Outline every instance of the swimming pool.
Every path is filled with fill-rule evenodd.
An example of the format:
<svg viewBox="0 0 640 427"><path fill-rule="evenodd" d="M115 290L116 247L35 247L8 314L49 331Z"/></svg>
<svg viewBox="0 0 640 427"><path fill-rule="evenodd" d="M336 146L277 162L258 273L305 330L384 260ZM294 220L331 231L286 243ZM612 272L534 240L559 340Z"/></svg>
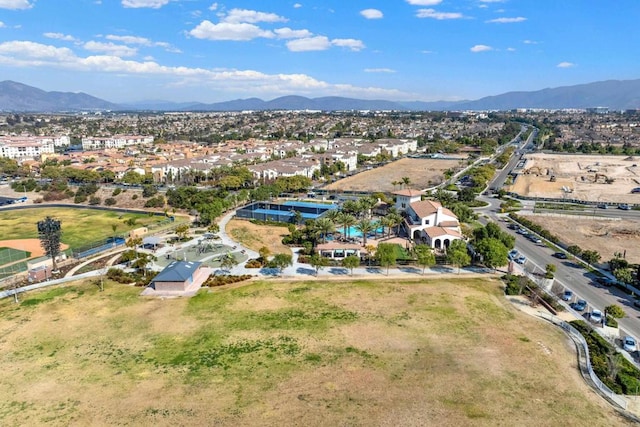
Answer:
<svg viewBox="0 0 640 427"><path fill-rule="evenodd" d="M354 226L348 227L347 234L345 237L358 238L362 237L362 233ZM372 237L376 234L381 235L384 233L384 227L378 227L375 231L368 233L367 237ZM342 234L344 230L344 228L338 225L336 227L336 232Z"/></svg>

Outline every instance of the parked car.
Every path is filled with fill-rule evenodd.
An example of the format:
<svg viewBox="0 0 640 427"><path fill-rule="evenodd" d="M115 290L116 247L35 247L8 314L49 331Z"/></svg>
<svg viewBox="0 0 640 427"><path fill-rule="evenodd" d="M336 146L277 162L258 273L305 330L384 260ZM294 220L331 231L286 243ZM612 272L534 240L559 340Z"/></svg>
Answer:
<svg viewBox="0 0 640 427"><path fill-rule="evenodd" d="M622 204L618 206L619 209L624 210L629 210L632 208L627 204Z"/></svg>
<svg viewBox="0 0 640 427"><path fill-rule="evenodd" d="M606 204L598 204L597 207L601 209L608 209L608 205Z"/></svg>
<svg viewBox="0 0 640 427"><path fill-rule="evenodd" d="M634 338L630 336L624 336L622 339L622 346L624 350L630 353L635 352L637 348L636 342Z"/></svg>
<svg viewBox="0 0 640 427"><path fill-rule="evenodd" d="M511 260L515 260L518 256L519 253L518 250L514 249L508 253L508 259Z"/></svg>
<svg viewBox="0 0 640 427"><path fill-rule="evenodd" d="M563 259L563 260L568 258L568 257L565 253L561 252L557 252L553 254L554 257L559 259Z"/></svg>
<svg viewBox="0 0 640 427"><path fill-rule="evenodd" d="M602 323L603 317L602 311L595 309L590 313L589 318L589 320L593 323Z"/></svg>
<svg viewBox="0 0 640 427"><path fill-rule="evenodd" d="M537 244L541 244L542 242L542 240L538 237L534 235L529 235L527 238L532 242Z"/></svg>
<svg viewBox="0 0 640 427"><path fill-rule="evenodd" d="M587 302L585 300L581 299L580 299L573 304L572 303L572 308L577 311L581 312L585 310L587 306Z"/></svg>
<svg viewBox="0 0 640 427"><path fill-rule="evenodd" d="M640 308L640 299L635 299L633 303L634 307Z"/></svg>
<svg viewBox="0 0 640 427"><path fill-rule="evenodd" d="M615 284L617 282L613 279L611 279L607 277L600 276L595 279L595 280L597 283L606 287L609 287Z"/></svg>
<svg viewBox="0 0 640 427"><path fill-rule="evenodd" d="M570 301L573 297L573 292L570 290L565 290L562 296L562 300L566 301Z"/></svg>
<svg viewBox="0 0 640 427"><path fill-rule="evenodd" d="M521 264L525 264L526 262L526 257L522 255L515 259L515 261L516 263Z"/></svg>

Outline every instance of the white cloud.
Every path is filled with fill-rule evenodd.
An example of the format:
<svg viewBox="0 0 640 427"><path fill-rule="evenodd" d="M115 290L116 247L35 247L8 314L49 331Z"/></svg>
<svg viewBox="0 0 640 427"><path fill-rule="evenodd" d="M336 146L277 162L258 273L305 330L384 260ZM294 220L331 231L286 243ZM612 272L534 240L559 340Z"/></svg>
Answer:
<svg viewBox="0 0 640 427"><path fill-rule="evenodd" d="M113 41L118 41L127 44L137 44L147 46L151 46L152 42L148 39L143 37L131 36L107 35L106 34L105 38Z"/></svg>
<svg viewBox="0 0 640 427"><path fill-rule="evenodd" d="M568 68L575 67L576 65L576 64L569 62L564 61L566 62L561 62L558 64L557 65L558 68Z"/></svg>
<svg viewBox="0 0 640 427"><path fill-rule="evenodd" d="M433 9L419 9L415 15L419 18L430 18L438 20L459 19L465 17L461 13L453 12L439 12Z"/></svg>
<svg viewBox="0 0 640 427"><path fill-rule="evenodd" d="M434 6L439 4L443 1L441 0L406 0L410 5L423 6Z"/></svg>
<svg viewBox="0 0 640 427"><path fill-rule="evenodd" d="M365 48L364 44L361 40L353 39L333 39L330 44L341 47L345 47L353 51L359 51Z"/></svg>
<svg viewBox="0 0 640 427"><path fill-rule="evenodd" d="M249 23L235 23L223 22L218 24L214 24L206 19L188 33L199 39L218 40L247 41L258 37L267 38L273 38L274 34L270 31L264 30L257 26Z"/></svg>
<svg viewBox="0 0 640 427"><path fill-rule="evenodd" d="M310 37L313 35L310 31L305 29L299 30L294 30L287 27L276 29L272 32L274 32L278 38L282 39L301 38L305 38Z"/></svg>
<svg viewBox="0 0 640 427"><path fill-rule="evenodd" d="M523 17L510 17L512 18L506 17L502 17L500 18L492 19L484 22L489 23L515 23L522 22L527 20L527 18Z"/></svg>
<svg viewBox="0 0 640 427"><path fill-rule="evenodd" d="M218 9L218 3L216 3L218 2L214 3L210 6L209 7L208 9L212 11L214 11Z"/></svg>
<svg viewBox="0 0 640 427"><path fill-rule="evenodd" d="M363 70L365 71L363 72L372 73L394 73L397 71L389 68L367 68Z"/></svg>
<svg viewBox="0 0 640 427"><path fill-rule="evenodd" d="M6 24L4 22L0 21L0 28L2 28L6 27Z"/></svg>
<svg viewBox="0 0 640 427"><path fill-rule="evenodd" d="M150 8L157 9L169 3L170 0L122 0L122 6L126 8Z"/></svg>
<svg viewBox="0 0 640 427"><path fill-rule="evenodd" d="M435 52L428 50L421 50L423 51L419 51L423 54L431 54Z"/></svg>
<svg viewBox="0 0 640 427"><path fill-rule="evenodd" d="M298 3L296 3L292 6L295 8L301 8L302 6L302 4Z"/></svg>
<svg viewBox="0 0 640 427"><path fill-rule="evenodd" d="M152 61L141 62L108 55L96 55L85 57L76 56L71 50L27 41L12 41L0 43L0 64L9 66L30 68L35 67L64 69L92 73L121 74L144 76L150 78L157 77L174 78L174 85L197 87L199 91L205 90L215 90L237 94L241 93L251 96L266 94L270 96L294 93L313 95L335 95L371 98L406 99L409 95L396 90L373 87L359 87L347 84L331 84L304 74L267 74L253 70L240 70L230 69L214 70L199 68L177 67L164 66Z"/></svg>
<svg viewBox="0 0 640 427"><path fill-rule="evenodd" d="M510 47L509 46L506 50L510 52L512 52L516 51L516 48Z"/></svg>
<svg viewBox="0 0 640 427"><path fill-rule="evenodd" d="M84 49L95 52L105 53L111 55L119 57L124 57L135 56L137 53L137 49L122 45L117 45L113 43L105 43L93 41L89 41L83 45Z"/></svg>
<svg viewBox="0 0 640 427"><path fill-rule="evenodd" d="M480 52L484 52L493 50L494 49L490 46L484 45L479 44L481 45L476 45L470 48L470 51L476 53Z"/></svg>
<svg viewBox="0 0 640 427"><path fill-rule="evenodd" d="M367 19L378 19L383 18L383 14L380 10L374 9L365 9L360 11L360 14Z"/></svg>
<svg viewBox="0 0 640 427"><path fill-rule="evenodd" d="M287 19L276 14L272 13L258 12L258 11L243 9L231 9L227 15L222 17L221 21L231 23L239 23L278 22L286 22Z"/></svg>
<svg viewBox="0 0 640 427"><path fill-rule="evenodd" d="M74 41L76 40L73 36L60 33L52 32L47 32L43 34L43 35L48 38L61 40L66 41Z"/></svg>
<svg viewBox="0 0 640 427"><path fill-rule="evenodd" d="M29 0L0 0L0 9L9 9L13 10L28 9L32 8L33 6Z"/></svg>
<svg viewBox="0 0 640 427"><path fill-rule="evenodd" d="M138 45L150 47L160 47L171 53L181 53L181 51L170 44L166 42L155 42L147 38L143 37L124 35L111 35L111 34L104 37L109 40L121 42L130 45Z"/></svg>
<svg viewBox="0 0 640 427"><path fill-rule="evenodd" d="M538 44L538 42L537 41L529 40L524 40L523 43L526 44Z"/></svg>
<svg viewBox="0 0 640 427"><path fill-rule="evenodd" d="M289 41L285 44L289 50L294 52L311 51L317 51L326 50L331 47L331 43L326 36L317 36L313 37L307 37Z"/></svg>

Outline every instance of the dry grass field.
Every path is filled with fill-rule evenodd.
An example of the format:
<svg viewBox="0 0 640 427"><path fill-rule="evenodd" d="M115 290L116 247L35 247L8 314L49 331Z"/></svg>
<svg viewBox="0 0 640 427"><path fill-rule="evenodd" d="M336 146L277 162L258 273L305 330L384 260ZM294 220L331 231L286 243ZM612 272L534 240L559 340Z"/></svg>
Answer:
<svg viewBox="0 0 640 427"><path fill-rule="evenodd" d="M281 253L291 254L291 248L282 244L282 238L290 233L286 227L263 225L254 224L246 220L233 219L226 225L226 233L236 241L248 248L258 252L261 247L268 247L272 254Z"/></svg>
<svg viewBox="0 0 640 427"><path fill-rule="evenodd" d="M640 263L640 222L632 220L612 220L579 218L572 216L522 215L528 219L540 225L563 240L565 243L578 245L584 250L595 250L601 254L601 261L606 261L614 257L614 253L618 252L622 253L626 251L626 259L631 263Z"/></svg>
<svg viewBox="0 0 640 427"><path fill-rule="evenodd" d="M325 190L352 191L390 192L402 188L398 186L393 186L392 182L401 181L403 177L409 177L411 181L410 187L416 189L426 189L444 181L443 174L447 169L459 167L461 161L457 160L433 159L420 159L404 158L379 168L363 172L353 176L345 178L324 187Z"/></svg>
<svg viewBox="0 0 640 427"><path fill-rule="evenodd" d="M566 198L599 202L634 203L640 203L640 194L631 194L632 189L640 186L640 158L621 156L579 155L551 154L537 153L526 155L527 162L524 169L527 173L519 176L514 184L506 189L519 194L538 197ZM555 176L556 182L550 182L551 176ZM566 193L563 188L571 189L571 193Z"/></svg>
<svg viewBox="0 0 640 427"><path fill-rule="evenodd" d="M310 282L262 281L200 293L192 299L140 299L139 289L107 283L104 293L91 284L77 284L24 295L21 304L0 300L0 362L4 370L0 380L0 421L2 425L58 426L115 425L317 426L336 425L365 426L493 426L500 425L543 426L566 425L617 426L628 425L585 385L577 370L574 350L563 334L546 323L526 316L504 301L498 280L487 277L479 279L455 279Z"/></svg>

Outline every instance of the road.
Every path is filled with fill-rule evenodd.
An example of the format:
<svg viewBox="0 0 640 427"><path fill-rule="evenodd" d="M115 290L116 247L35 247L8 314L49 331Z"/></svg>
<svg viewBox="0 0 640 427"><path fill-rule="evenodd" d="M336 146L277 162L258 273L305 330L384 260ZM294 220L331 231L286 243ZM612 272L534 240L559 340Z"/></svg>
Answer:
<svg viewBox="0 0 640 427"><path fill-rule="evenodd" d="M640 338L640 310L634 306L631 297L624 292L615 287L608 288L596 285L592 280L595 276L589 273L583 268L569 260L561 260L552 256L555 251L544 245L536 244L507 228L503 215L499 213L501 200L493 197L479 196L478 199L488 203L488 207L477 209L487 216L480 221L484 223L490 220L498 224L507 232L516 236L516 249L528 259L524 267L529 271L544 272L547 264L555 264L557 268L555 278L557 283L574 292L574 300L583 299L589 303L584 315L594 309L604 310L606 306L613 304L620 305L628 315L618 321L623 334L628 334ZM519 160L519 155L514 155L506 168L489 184L489 188L500 188L506 177ZM639 213L634 211L625 211L617 209L600 209L602 215L617 216L637 219ZM525 147L530 141L528 140L520 146ZM586 211L582 213L588 215L592 211Z"/></svg>

